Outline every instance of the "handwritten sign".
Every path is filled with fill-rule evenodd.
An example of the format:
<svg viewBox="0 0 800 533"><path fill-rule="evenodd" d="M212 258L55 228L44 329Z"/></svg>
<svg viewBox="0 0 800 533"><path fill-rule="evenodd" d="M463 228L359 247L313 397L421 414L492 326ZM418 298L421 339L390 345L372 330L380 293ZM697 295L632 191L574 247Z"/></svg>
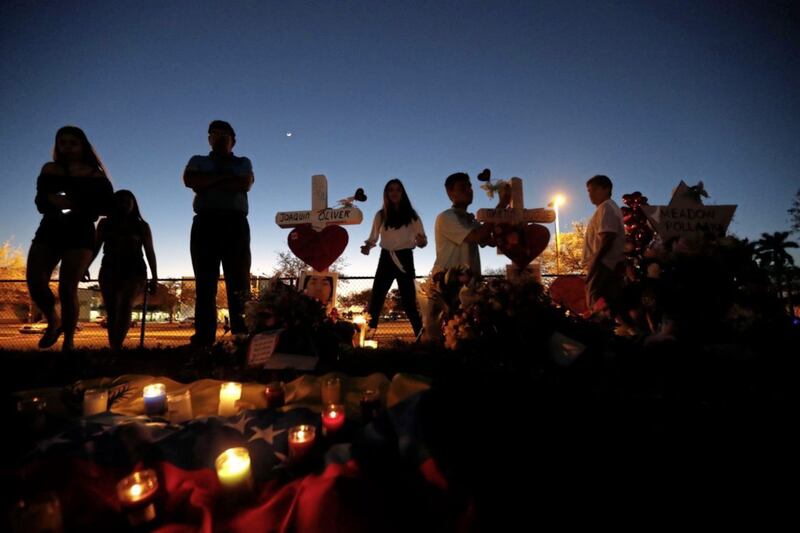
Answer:
<svg viewBox="0 0 800 533"><path fill-rule="evenodd" d="M327 179L325 175L313 175L312 180L312 209L308 211L300 211L278 212L275 219L277 225L284 228L296 227L309 223L314 230L319 231L330 225L343 225L360 224L363 219L363 213L356 207L328 208Z"/></svg>
<svg viewBox="0 0 800 533"><path fill-rule="evenodd" d="M304 211L280 212L276 214L276 223L281 227L294 227L306 224L312 224L316 223L325 226L333 223L338 224L360 224L363 218L361 211L354 207L347 208L327 209L316 211Z"/></svg>
<svg viewBox="0 0 800 533"><path fill-rule="evenodd" d="M262 367L266 367L269 360L274 354L280 335L283 330L280 329L273 332L265 332L254 335L250 342L247 358L247 364L249 368Z"/></svg>
<svg viewBox="0 0 800 533"><path fill-rule="evenodd" d="M733 205L722 205L706 206L690 193L689 188L685 183L681 181L667 206L641 206L642 210L656 231L664 241L680 237L695 239L701 238L706 235L723 236L726 232L737 206Z"/></svg>

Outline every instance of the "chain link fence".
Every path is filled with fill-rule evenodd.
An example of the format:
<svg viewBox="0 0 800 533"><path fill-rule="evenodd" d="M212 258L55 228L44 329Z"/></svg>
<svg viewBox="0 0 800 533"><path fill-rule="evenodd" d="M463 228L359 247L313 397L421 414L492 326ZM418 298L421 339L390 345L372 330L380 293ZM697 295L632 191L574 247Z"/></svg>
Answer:
<svg viewBox="0 0 800 533"><path fill-rule="evenodd" d="M134 302L131 327L125 342L125 347L173 347L188 344L190 336L194 333L195 280L191 277L160 279L156 295L138 296ZM37 349L38 341L47 325L30 298L25 280L0 280L0 349L19 350ZM76 348L100 349L109 347L105 308L98 281L91 280L79 283L79 320L75 340ZM374 278L367 276L339 276L336 297L337 312L341 318L348 320L367 312ZM379 324L375 334L375 340L403 339L414 340L413 331L404 311L395 283L391 287L379 316ZM218 325L218 340L231 333L227 330L228 319L227 298L224 279L219 279L217 295ZM251 277L251 292L254 298L264 290L271 278ZM283 282L296 287L299 281L294 278L283 278ZM51 281L51 290L58 299L58 281ZM542 277L546 286L553 278L546 275ZM419 276L416 281L420 283L427 278Z"/></svg>

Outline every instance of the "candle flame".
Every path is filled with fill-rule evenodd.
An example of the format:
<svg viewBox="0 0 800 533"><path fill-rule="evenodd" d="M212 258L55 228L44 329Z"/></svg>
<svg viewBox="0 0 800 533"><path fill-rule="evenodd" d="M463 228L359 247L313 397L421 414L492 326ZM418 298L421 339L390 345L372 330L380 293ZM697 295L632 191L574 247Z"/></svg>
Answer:
<svg viewBox="0 0 800 533"><path fill-rule="evenodd" d="M143 396L148 398L161 396L165 394L165 385L161 383L146 385L143 389Z"/></svg>

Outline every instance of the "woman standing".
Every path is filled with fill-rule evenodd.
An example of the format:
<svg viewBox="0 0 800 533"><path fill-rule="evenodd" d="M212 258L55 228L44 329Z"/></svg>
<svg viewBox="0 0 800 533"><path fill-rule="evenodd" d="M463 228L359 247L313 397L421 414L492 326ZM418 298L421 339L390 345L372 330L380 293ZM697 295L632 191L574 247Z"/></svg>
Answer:
<svg viewBox="0 0 800 533"><path fill-rule="evenodd" d="M369 308L370 319L369 326L372 330L377 327L379 315L384 303L386 295L393 281L397 281L403 307L411 323L414 333L418 337L422 327L422 322L416 305L415 272L412 249L416 247L424 248L428 243L421 220L411 204L401 181L393 178L385 185L383 197L383 208L376 213L371 233L361 250L363 254L368 255L371 248L380 240L381 253L374 280Z"/></svg>
<svg viewBox="0 0 800 533"><path fill-rule="evenodd" d="M157 268L150 226L142 219L136 199L130 190L119 190L114 195L113 207L110 216L100 221L97 230L97 242L94 255L104 246L104 252L99 275L100 286L106 308L109 343L113 350L121 349L130 327L134 298L145 289L147 270L142 253L143 248L152 274L149 289L151 295L155 293L157 286Z"/></svg>
<svg viewBox="0 0 800 533"><path fill-rule="evenodd" d="M36 207L43 216L28 253L26 278L31 298L45 316L48 326L39 342L39 347L43 349L53 346L63 331L64 337L62 351L71 350L74 346L73 340L79 312L78 284L91 262L95 245L95 230L94 223L101 214L106 214L110 206L113 190L104 168L83 131L75 126L64 126L56 133L53 161L45 164L37 180ZM55 308L55 297L49 287L49 279L60 261L59 295L61 306L60 318Z"/></svg>

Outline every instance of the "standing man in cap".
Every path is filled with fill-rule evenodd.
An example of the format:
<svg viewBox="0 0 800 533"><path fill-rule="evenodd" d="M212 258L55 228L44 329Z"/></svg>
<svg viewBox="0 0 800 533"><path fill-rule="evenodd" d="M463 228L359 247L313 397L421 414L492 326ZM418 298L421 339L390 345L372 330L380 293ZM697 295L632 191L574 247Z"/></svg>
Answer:
<svg viewBox="0 0 800 533"><path fill-rule="evenodd" d="M195 332L191 339L192 344L207 347L215 343L217 320L216 299L220 262L222 267L226 284L231 328L233 334L246 332L244 321L244 302L248 299L251 259L247 193L255 180L249 158L235 156L232 151L237 139L230 123L218 119L209 124L208 138L212 150L207 156L195 155L189 160L183 175L184 184L195 192L193 206L195 214L191 231L191 254L196 283Z"/></svg>

